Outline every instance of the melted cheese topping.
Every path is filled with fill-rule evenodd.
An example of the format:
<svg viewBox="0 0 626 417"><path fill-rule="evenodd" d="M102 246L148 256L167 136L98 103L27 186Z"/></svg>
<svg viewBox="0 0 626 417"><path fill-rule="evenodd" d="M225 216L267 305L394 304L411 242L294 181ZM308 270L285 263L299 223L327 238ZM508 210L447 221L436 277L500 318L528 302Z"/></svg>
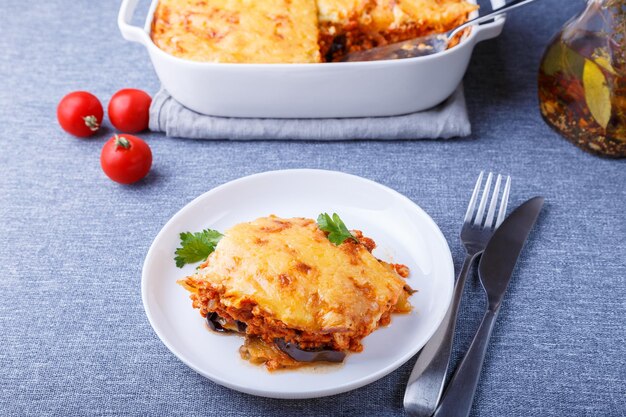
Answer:
<svg viewBox="0 0 626 417"><path fill-rule="evenodd" d="M426 29L441 32L447 31L461 19L465 19L469 13L477 9L477 6L462 0L397 0L393 1L375 0L316 0L318 7L319 23L329 23L335 25L349 26L350 22L362 26L363 30L376 31L384 31L400 29L409 26L420 26Z"/></svg>
<svg viewBox="0 0 626 417"><path fill-rule="evenodd" d="M312 63L321 61L318 44L317 11L314 1L305 0L160 0L154 15L152 29L152 39L159 48L173 55L196 61L214 62L283 63Z"/></svg>
<svg viewBox="0 0 626 417"><path fill-rule="evenodd" d="M300 218L286 219L271 216L246 223L241 223L228 230L206 262L194 277L194 281L203 281L220 293L220 301L224 306L239 309L252 302L255 306L251 313L270 317L283 323L287 327L315 333L346 332L366 335L376 328L382 315L390 311L403 292L405 282L394 270L392 266L376 259L365 246L349 240L338 246L331 243L313 220Z"/></svg>

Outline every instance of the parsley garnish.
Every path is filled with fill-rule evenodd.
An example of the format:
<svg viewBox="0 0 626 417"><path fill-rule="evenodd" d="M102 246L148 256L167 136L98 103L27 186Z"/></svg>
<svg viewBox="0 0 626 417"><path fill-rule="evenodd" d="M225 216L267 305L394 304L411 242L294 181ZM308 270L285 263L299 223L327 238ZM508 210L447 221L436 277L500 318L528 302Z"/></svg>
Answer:
<svg viewBox="0 0 626 417"><path fill-rule="evenodd" d="M332 218L328 213L323 213L318 216L317 223L320 229L325 232L328 232L328 239L336 245L341 245L346 239L352 239L358 243L358 239L352 235L338 215L334 212Z"/></svg>
<svg viewBox="0 0 626 417"><path fill-rule="evenodd" d="M175 259L177 267L181 268L186 264L194 263L205 260L214 250L216 245L223 236L222 234L215 230L207 229L200 232L194 233L186 232L180 233L181 247L177 248L175 252L176 255Z"/></svg>

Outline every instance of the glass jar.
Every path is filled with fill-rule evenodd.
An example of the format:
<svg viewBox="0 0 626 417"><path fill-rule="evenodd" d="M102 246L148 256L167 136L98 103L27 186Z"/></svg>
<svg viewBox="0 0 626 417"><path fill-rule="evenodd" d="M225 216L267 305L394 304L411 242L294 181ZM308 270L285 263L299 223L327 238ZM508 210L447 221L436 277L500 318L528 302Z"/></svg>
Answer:
<svg viewBox="0 0 626 417"><path fill-rule="evenodd" d="M541 113L545 121L570 141L585 150L598 155L617 158L626 157L626 0L588 0L587 7L580 15L569 21L550 43L543 57L539 72L538 87Z"/></svg>

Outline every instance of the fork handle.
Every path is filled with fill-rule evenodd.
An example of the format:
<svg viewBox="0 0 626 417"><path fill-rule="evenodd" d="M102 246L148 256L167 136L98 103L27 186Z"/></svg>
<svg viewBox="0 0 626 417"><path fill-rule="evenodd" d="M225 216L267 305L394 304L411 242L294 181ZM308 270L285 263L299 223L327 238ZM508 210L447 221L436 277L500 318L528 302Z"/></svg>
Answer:
<svg viewBox="0 0 626 417"><path fill-rule="evenodd" d="M499 309L488 309L474 338L471 345L461 363L454 374L446 390L442 401L440 405L437 409L433 417L465 417L469 416L475 393L478 383L488 344L498 313Z"/></svg>
<svg viewBox="0 0 626 417"><path fill-rule="evenodd" d="M442 322L435 333L422 349L418 357L408 381L404 399L404 408L408 417L430 417L434 412L441 397L450 359L458 311L468 273L475 259L481 252L467 253L455 285L452 302Z"/></svg>

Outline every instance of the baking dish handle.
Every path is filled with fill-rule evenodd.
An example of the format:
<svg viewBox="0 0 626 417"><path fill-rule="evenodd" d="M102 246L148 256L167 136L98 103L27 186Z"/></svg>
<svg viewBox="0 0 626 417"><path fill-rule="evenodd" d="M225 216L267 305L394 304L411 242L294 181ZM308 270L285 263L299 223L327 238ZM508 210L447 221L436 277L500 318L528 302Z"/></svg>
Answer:
<svg viewBox="0 0 626 417"><path fill-rule="evenodd" d="M496 17L494 21L490 23L486 23L478 26L477 29L477 34L476 42L479 42L497 37L501 34L506 19L504 15L502 16Z"/></svg>
<svg viewBox="0 0 626 417"><path fill-rule="evenodd" d="M149 38L145 31L141 28L136 26L132 26L130 22L139 0L123 0L121 4L118 16L118 25L123 37L127 40L140 43L144 45L147 45Z"/></svg>
<svg viewBox="0 0 626 417"><path fill-rule="evenodd" d="M477 27L477 37L476 42L479 42L497 37L501 34L506 19L506 15L502 15L495 18L493 22L484 24ZM490 0L492 10L496 10L506 5L506 0Z"/></svg>

